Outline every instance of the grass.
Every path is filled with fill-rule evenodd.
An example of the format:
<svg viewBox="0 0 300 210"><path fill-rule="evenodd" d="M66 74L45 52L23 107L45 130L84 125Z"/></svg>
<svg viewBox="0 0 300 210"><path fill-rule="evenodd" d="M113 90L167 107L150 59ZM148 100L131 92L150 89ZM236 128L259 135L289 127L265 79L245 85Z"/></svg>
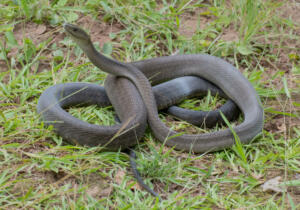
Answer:
<svg viewBox="0 0 300 210"><path fill-rule="evenodd" d="M296 1L246 0L176 1L108 0L73 0L38 1L18 0L14 1L2 0L0 6L0 160L0 209L193 209L197 208L214 209L299 209L300 139L299 116L300 65L299 58L299 20L296 9L300 6ZM237 145L222 151L204 154L190 154L180 152L160 145L148 129L142 142L136 147L139 168L147 183L157 191L165 200L160 203L138 187L129 171L129 158L122 152L104 152L99 148L88 148L67 144L49 128L45 127L39 119L36 109L38 98L45 89L55 84L78 81L103 84L106 75L88 62L78 47L62 33L61 24L65 21L79 23L92 32L93 38L98 48L107 55L123 61L132 61L177 53L207 53L221 57L239 68L253 85L260 96L265 110L265 126L262 134L247 145ZM90 122L109 125L114 123L114 114L111 108L85 107L87 108L70 108L70 113L79 118ZM185 101L183 107L207 110L210 106L214 107L223 101L209 95L205 100L194 99ZM287 192L263 192L261 185L276 176L280 176L282 185L287 186ZM181 129L191 128L186 123L169 120L166 116L162 115L169 125Z"/></svg>

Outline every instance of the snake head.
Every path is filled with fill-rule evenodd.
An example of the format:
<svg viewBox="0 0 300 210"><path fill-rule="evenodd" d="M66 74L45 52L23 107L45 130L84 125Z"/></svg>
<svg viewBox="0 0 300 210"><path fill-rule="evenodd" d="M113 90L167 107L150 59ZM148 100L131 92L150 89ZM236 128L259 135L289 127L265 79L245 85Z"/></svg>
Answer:
<svg viewBox="0 0 300 210"><path fill-rule="evenodd" d="M79 27L75 25L69 23L65 23L63 26L65 30L66 33L81 47L85 47L91 44L90 36L82 29Z"/></svg>

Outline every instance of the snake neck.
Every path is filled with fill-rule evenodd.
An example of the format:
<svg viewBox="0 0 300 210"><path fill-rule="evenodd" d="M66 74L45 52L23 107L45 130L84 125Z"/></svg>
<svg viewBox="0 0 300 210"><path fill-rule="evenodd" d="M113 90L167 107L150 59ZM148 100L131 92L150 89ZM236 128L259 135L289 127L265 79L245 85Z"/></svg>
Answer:
<svg viewBox="0 0 300 210"><path fill-rule="evenodd" d="M158 116L157 113L157 108L155 99L152 90L152 88L148 80L142 72L133 65L120 62L109 58L103 55L96 50L91 41L89 46L81 46L82 49L87 56L93 64L102 70L110 74L121 77L124 77L130 80L137 88L142 97L147 109L148 115Z"/></svg>
<svg viewBox="0 0 300 210"><path fill-rule="evenodd" d="M109 58L103 55L97 51L91 41L88 45L88 46L81 47L84 52L91 62L96 66L107 73L112 74L116 76L126 76L126 72L128 71L126 64L123 63Z"/></svg>

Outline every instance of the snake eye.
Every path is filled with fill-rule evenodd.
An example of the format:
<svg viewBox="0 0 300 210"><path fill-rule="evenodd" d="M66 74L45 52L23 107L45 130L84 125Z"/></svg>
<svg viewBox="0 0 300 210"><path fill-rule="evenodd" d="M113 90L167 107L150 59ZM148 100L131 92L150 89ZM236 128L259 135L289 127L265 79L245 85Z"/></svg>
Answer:
<svg viewBox="0 0 300 210"><path fill-rule="evenodd" d="M79 30L76 28L74 28L73 31L76 32Z"/></svg>

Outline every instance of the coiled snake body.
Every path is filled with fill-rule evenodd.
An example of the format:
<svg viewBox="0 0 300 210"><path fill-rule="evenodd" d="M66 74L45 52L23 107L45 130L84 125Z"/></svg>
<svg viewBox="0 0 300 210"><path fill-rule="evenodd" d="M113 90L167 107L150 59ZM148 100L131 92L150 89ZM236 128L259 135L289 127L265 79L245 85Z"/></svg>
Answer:
<svg viewBox="0 0 300 210"><path fill-rule="evenodd" d="M179 135L174 131L170 130L159 118L157 104L148 78L153 86L166 81L185 76L194 76L203 78L218 86L239 108L243 114L244 118L243 122L233 128L242 143L248 142L261 132L263 125L263 110L258 96L249 81L235 68L230 64L219 58L212 56L203 54L189 55L180 55L156 58L130 63L123 63L108 58L96 51L90 39L89 35L75 25L65 23L64 27L67 33L80 47L91 61L94 64L102 70L109 73L105 84L105 88L108 96L116 111L122 123L112 126L110 130L106 130L105 126L98 126L76 121L72 116L65 114L58 119L55 112L63 107L71 106L75 98L68 103L68 95L74 92L67 88L62 97L56 95L55 91L46 91L44 99L39 101L38 110L46 121L61 121L56 127L66 139L80 144L93 146L100 145L107 145L114 150L122 146L128 147L135 145L137 140L142 136L145 128L145 124L139 122L147 121L153 133L158 140L168 145L180 150L198 152L216 151L234 145L234 136L229 128L224 130L209 133L193 135L185 134ZM93 87L82 84L82 87L77 88L79 95L74 96L80 101L85 98L87 104L90 98L90 103L97 103L95 98L107 97L101 93L96 91L91 91ZM66 98L58 103L60 104L53 104L50 109L45 101L46 96L48 101ZM86 94L80 95L81 90ZM132 140L132 136L138 137ZM122 134L122 138L118 137ZM112 140L108 143L108 139ZM51 93L53 98L50 97Z"/></svg>

